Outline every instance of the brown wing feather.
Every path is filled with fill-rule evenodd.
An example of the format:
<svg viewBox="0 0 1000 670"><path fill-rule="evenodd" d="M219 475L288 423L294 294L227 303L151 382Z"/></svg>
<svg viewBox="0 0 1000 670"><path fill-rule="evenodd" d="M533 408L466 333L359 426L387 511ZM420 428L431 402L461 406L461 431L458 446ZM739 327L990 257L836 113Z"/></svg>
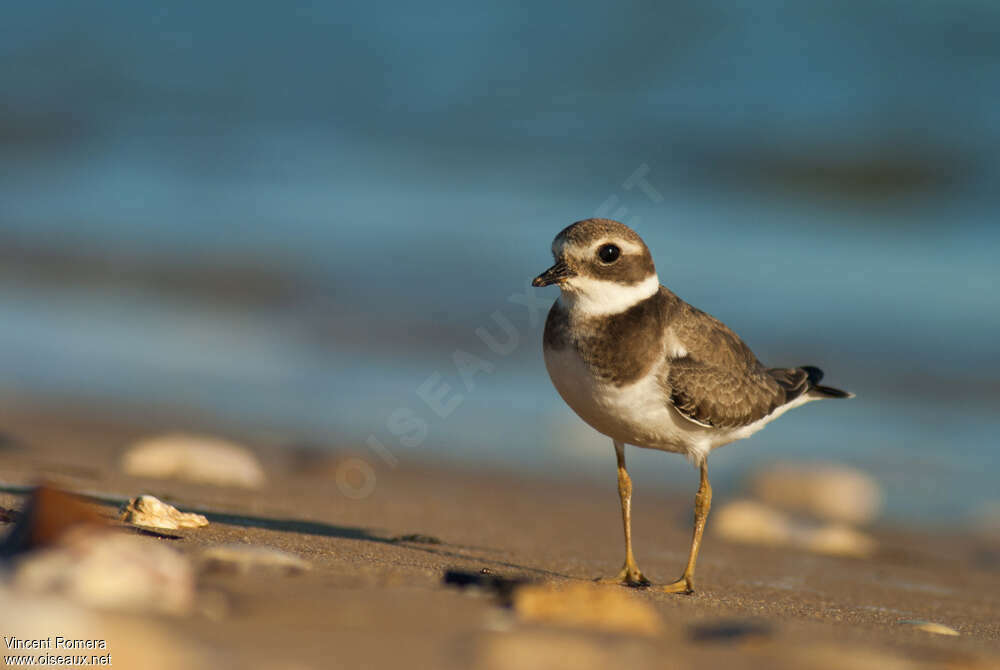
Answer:
<svg viewBox="0 0 1000 670"><path fill-rule="evenodd" d="M720 428L733 428L747 425L765 417L783 402L784 393L765 371L739 375L708 366L688 357L672 361L668 378L671 391L671 401L682 414L698 423Z"/></svg>
<svg viewBox="0 0 1000 670"><path fill-rule="evenodd" d="M792 388L800 382L792 370L781 370L787 374L787 380L777 378L759 362L750 349L733 331L716 319L683 302L670 326L688 354L669 361L665 381L672 403L683 415L696 422L720 428L730 428L744 426L763 418L789 399L784 381Z"/></svg>

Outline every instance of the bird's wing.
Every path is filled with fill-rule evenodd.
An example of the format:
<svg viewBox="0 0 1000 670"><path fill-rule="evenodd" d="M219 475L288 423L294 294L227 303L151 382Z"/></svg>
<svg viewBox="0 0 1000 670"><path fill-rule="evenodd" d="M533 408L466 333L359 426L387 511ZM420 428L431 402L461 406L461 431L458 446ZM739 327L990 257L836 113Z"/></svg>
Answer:
<svg viewBox="0 0 1000 670"><path fill-rule="evenodd" d="M733 331L716 319L684 303L670 325L678 345L668 356L662 381L675 408L688 419L702 425L723 428L741 427L762 419L787 400L785 388L756 358L751 350Z"/></svg>
<svg viewBox="0 0 1000 670"><path fill-rule="evenodd" d="M729 371L713 367L689 357L672 360L666 381L670 389L670 401L683 416L701 425L722 428L733 428L748 425L765 417L784 402L784 394L766 371L747 374L735 374Z"/></svg>

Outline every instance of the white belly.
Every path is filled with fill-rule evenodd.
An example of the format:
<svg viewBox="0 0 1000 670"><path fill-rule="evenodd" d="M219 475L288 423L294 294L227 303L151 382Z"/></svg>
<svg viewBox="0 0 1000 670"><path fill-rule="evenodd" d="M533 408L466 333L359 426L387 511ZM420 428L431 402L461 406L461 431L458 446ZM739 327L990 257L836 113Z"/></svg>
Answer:
<svg viewBox="0 0 1000 670"><path fill-rule="evenodd" d="M717 428L700 424L686 418L673 407L658 382L656 371L629 385L619 387L596 380L573 348L546 350L544 354L546 366L555 387L566 403L587 423L598 431L618 441L636 446L681 453L694 463L700 462L715 448L748 437L788 410L815 399L807 394L775 409L772 413L749 425L733 428Z"/></svg>
<svg viewBox="0 0 1000 670"><path fill-rule="evenodd" d="M665 396L655 374L650 374L629 385L619 387L595 379L575 350L569 347L561 350L545 350L544 355L547 369L555 387L566 403L587 423L598 431L616 440L637 446L681 453L696 461L713 447L713 429L696 424L680 415Z"/></svg>

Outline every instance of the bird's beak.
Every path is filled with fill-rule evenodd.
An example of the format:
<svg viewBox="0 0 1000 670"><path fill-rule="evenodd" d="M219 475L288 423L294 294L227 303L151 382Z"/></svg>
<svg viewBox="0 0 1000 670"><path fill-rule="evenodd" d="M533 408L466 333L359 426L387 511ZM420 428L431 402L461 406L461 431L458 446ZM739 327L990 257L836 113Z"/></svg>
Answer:
<svg viewBox="0 0 1000 670"><path fill-rule="evenodd" d="M538 276L532 282L532 286L537 287L542 287L561 282L567 278L572 277L576 274L563 260L559 260L554 265Z"/></svg>

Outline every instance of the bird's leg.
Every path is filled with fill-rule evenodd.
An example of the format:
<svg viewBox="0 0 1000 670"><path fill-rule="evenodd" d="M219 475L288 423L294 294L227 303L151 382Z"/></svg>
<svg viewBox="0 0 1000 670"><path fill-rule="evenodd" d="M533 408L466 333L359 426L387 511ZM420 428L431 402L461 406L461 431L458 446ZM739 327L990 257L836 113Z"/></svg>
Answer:
<svg viewBox="0 0 1000 670"><path fill-rule="evenodd" d="M597 580L603 583L614 583L632 586L647 586L650 582L642 574L638 567L633 554L631 540L631 504L632 484L625 464L624 443L613 441L617 459L618 489L621 505L624 530L626 554L624 564L620 572L614 577Z"/></svg>
<svg viewBox="0 0 1000 670"><path fill-rule="evenodd" d="M695 567L704 529L711 505L712 491L707 474L707 460L702 460L700 467L700 485L695 498L694 513L694 526L692 542L687 565L681 578L674 583L662 586L661 590L671 593L680 593L691 594L694 590L694 577Z"/></svg>

